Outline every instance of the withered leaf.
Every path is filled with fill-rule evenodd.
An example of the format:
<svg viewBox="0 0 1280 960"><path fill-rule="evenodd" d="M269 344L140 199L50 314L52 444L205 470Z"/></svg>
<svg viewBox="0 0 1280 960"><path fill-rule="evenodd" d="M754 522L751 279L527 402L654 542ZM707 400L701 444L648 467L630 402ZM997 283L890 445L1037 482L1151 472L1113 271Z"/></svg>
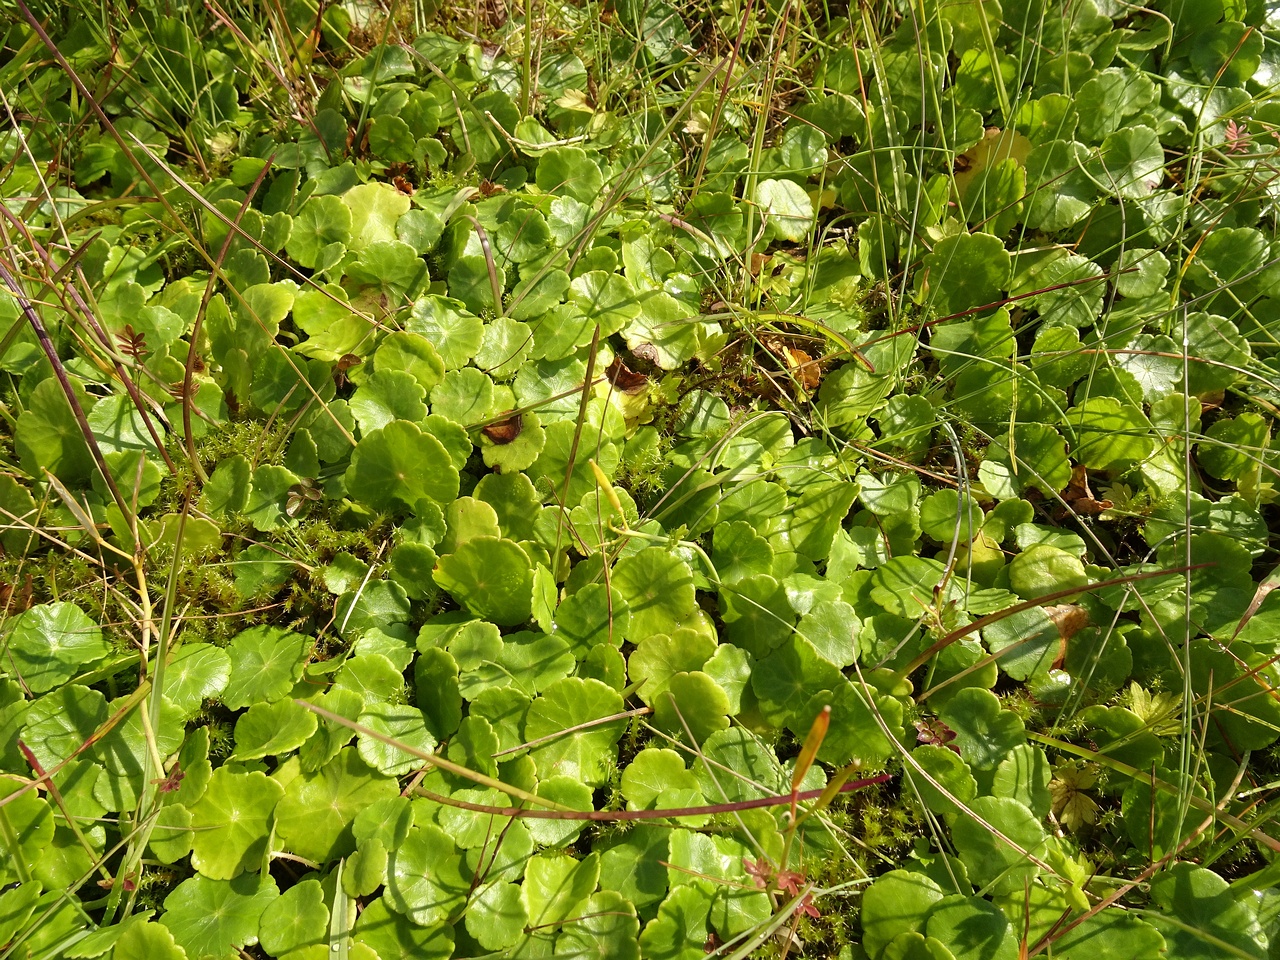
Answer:
<svg viewBox="0 0 1280 960"><path fill-rule="evenodd" d="M503 445L513 442L520 434L523 427L523 418L521 414L513 413L506 418L487 425L482 428L483 434L496 444Z"/></svg>
<svg viewBox="0 0 1280 960"><path fill-rule="evenodd" d="M606 370L606 375L613 386L621 392L633 395L640 393L648 387L649 381L645 375L630 370L625 364L620 357L615 356L613 361Z"/></svg>
<svg viewBox="0 0 1280 960"><path fill-rule="evenodd" d="M1063 495L1064 501L1078 514L1090 516L1097 516L1114 505L1112 501L1108 499L1099 500L1095 498L1089 487L1085 465L1076 464L1073 468L1071 480Z"/></svg>

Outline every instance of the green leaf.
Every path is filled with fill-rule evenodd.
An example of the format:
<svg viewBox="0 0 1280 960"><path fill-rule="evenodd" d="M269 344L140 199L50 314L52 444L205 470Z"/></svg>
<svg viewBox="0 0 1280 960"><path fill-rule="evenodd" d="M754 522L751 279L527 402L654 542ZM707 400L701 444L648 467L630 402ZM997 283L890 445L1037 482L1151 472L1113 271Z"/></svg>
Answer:
<svg viewBox="0 0 1280 960"><path fill-rule="evenodd" d="M378 703L368 705L358 721L361 725L423 752L430 753L435 750L436 741L427 728L423 711L413 706ZM391 777L403 776L422 765L421 759L411 754L364 734L358 734L358 752L364 762L384 775Z"/></svg>
<svg viewBox="0 0 1280 960"><path fill-rule="evenodd" d="M930 909L943 898L943 892L935 882L923 874L894 869L877 879L863 895L861 907L861 920L863 932L863 946L872 958L878 957L891 940L903 932L923 932Z"/></svg>
<svg viewBox="0 0 1280 960"><path fill-rule="evenodd" d="M467 309L475 313L495 313L498 307L493 298L493 285L495 276L499 292L506 288L505 273L501 266L494 265L491 275L489 262L481 255L466 255L458 258L450 268L447 279L449 296L463 302Z"/></svg>
<svg viewBox="0 0 1280 960"><path fill-rule="evenodd" d="M631 682L640 684L637 693L643 702L653 707L657 697L665 690L671 677L680 672L699 670L716 650L715 639L692 629L682 628L670 636L663 634L654 634L640 641L628 659L628 675Z"/></svg>
<svg viewBox="0 0 1280 960"><path fill-rule="evenodd" d="M1151 884L1152 899L1176 922L1165 922L1163 918L1148 917L1166 939L1169 957L1218 956L1228 955L1212 941L1217 940L1246 955L1261 956L1266 952L1267 937L1259 924L1256 901L1247 889L1237 891L1228 886L1227 882L1208 869L1186 862L1174 864L1156 875Z"/></svg>
<svg viewBox="0 0 1280 960"><path fill-rule="evenodd" d="M795 617L784 586L772 576L757 575L746 578L731 586L722 584L720 592L721 612L726 628L726 639L758 658L762 658L792 634Z"/></svg>
<svg viewBox="0 0 1280 960"><path fill-rule="evenodd" d="M882 956L885 960L954 960L954 956L940 940L913 931L900 934L889 943Z"/></svg>
<svg viewBox="0 0 1280 960"><path fill-rule="evenodd" d="M439 383L444 373L444 363L431 341L416 333L396 331L386 337L373 355L374 370L402 371L412 376L427 393ZM423 419L407 417L403 419Z"/></svg>
<svg viewBox="0 0 1280 960"><path fill-rule="evenodd" d="M537 789L537 795L560 804L569 809L587 812L594 809L593 793L590 787L575 778L564 776L540 777ZM537 844L550 847L565 847L576 840L585 825L585 821L530 819L528 823L529 834Z"/></svg>
<svg viewBox="0 0 1280 960"><path fill-rule="evenodd" d="M58 380L51 376L38 384L27 401L25 410L18 416L13 436L14 447L26 472L33 476L42 476L42 470L47 469L65 483L74 486L81 486L86 483L95 467L81 429ZM90 412L92 401L79 384L73 380L73 393L83 411Z"/></svg>
<svg viewBox="0 0 1280 960"><path fill-rule="evenodd" d="M77 684L67 684L31 702L29 706L19 701L11 709L20 705L23 709L11 715L16 723L5 732L15 731L20 725L25 725L22 734L23 739L44 768L50 769L69 757L93 736L96 730L107 718L108 712L105 698L97 691ZM24 770L28 767L24 761L14 759Z"/></svg>
<svg viewBox="0 0 1280 960"><path fill-rule="evenodd" d="M0 531L0 545L9 555L24 556L36 537L33 528L37 517L35 501L28 489L8 474L0 474L0 508L3 521Z"/></svg>
<svg viewBox="0 0 1280 960"><path fill-rule="evenodd" d="M305 879L291 887L269 904L263 913L260 924L260 944L269 955L280 957L292 950L311 945L325 942L329 921L329 911L325 904L321 883L315 879Z"/></svg>
<svg viewBox="0 0 1280 960"><path fill-rule="evenodd" d="M130 923L116 942L112 955L112 960L186 960L188 955L179 945L170 929L161 923L155 922Z"/></svg>
<svg viewBox="0 0 1280 960"><path fill-rule="evenodd" d="M299 478L283 467L272 465L263 465L253 472L253 478L244 512L256 530L264 532L276 531L288 525L290 519L286 511L288 494Z"/></svg>
<svg viewBox="0 0 1280 960"><path fill-rule="evenodd" d="M570 197L583 203L592 203L603 187L603 179L599 168L584 150L570 146L562 146L549 149L539 158L536 173L536 184L544 192Z"/></svg>
<svg viewBox="0 0 1280 960"><path fill-rule="evenodd" d="M631 810L662 809L700 805L705 802L697 777L687 769L681 756L673 750L649 747L639 752L622 773L621 792Z"/></svg>
<svg viewBox="0 0 1280 960"><path fill-rule="evenodd" d="M929 914L925 928L927 936L948 946L956 960L1017 960L1019 953L1018 937L1009 921L995 904L975 897L951 896L933 906Z"/></svg>
<svg viewBox="0 0 1280 960"><path fill-rule="evenodd" d="M791 726L797 715L805 712L807 702L814 691L834 688L844 680L839 669L821 658L812 644L795 634L791 634L774 650L758 662L752 672L751 685L758 700L761 714L769 724L776 727Z"/></svg>
<svg viewBox="0 0 1280 960"><path fill-rule="evenodd" d="M1129 199L1144 199L1160 186L1164 178L1164 152L1157 133L1148 126L1138 124L1116 131L1103 140L1097 157L1090 165L1090 174L1104 191Z"/></svg>
<svg viewBox="0 0 1280 960"><path fill-rule="evenodd" d="M515 625L527 622L531 618L532 602L532 564L523 549L513 541L491 537L478 537L461 544L455 552L441 557L434 573L435 582L476 615L503 625Z"/></svg>
<svg viewBox="0 0 1280 960"><path fill-rule="evenodd" d="M618 590L601 584L589 584L576 592L568 595L561 601L555 612L555 633L570 644L570 649L576 659L582 659L598 644L607 643L619 648L629 625L629 607Z"/></svg>
<svg viewBox="0 0 1280 960"><path fill-rule="evenodd" d="M201 799L191 808L193 836L192 847L192 865L204 876L214 880L230 880L260 864L265 851L273 812L284 791L280 785L261 772L235 773L223 766L215 771Z"/></svg>
<svg viewBox="0 0 1280 960"><path fill-rule="evenodd" d="M1087 147L1070 139L1055 139L1036 145L1026 159L1028 179L1032 187L1023 222L1030 228L1053 232L1065 230L1078 222L1091 211L1099 188L1084 170L1088 157Z"/></svg>
<svg viewBox="0 0 1280 960"><path fill-rule="evenodd" d="M729 724L730 703L727 695L711 676L700 671L677 673L671 677L665 690L656 696L654 704L654 721L657 726L671 733L681 740L691 737L699 745L716 731L726 729Z"/></svg>
<svg viewBox="0 0 1280 960"><path fill-rule="evenodd" d="M286 754L298 748L316 732L318 724L316 714L293 700L281 700L274 703L256 703L236 721L234 759L249 760Z"/></svg>
<svg viewBox="0 0 1280 960"><path fill-rule="evenodd" d="M768 179L758 182L755 199L759 207L766 226L766 236L798 242L805 240L814 222L814 211L812 202L804 188L794 181Z"/></svg>
<svg viewBox="0 0 1280 960"><path fill-rule="evenodd" d="M529 325L506 317L498 317L486 324L483 342L475 357L475 364L491 376L500 380L511 376L524 364L532 346L532 333Z"/></svg>
<svg viewBox="0 0 1280 960"><path fill-rule="evenodd" d="M640 960L640 926L634 905L615 891L606 889L590 896L581 907L580 919L571 920L563 926L556 941L554 953L556 957L586 960Z"/></svg>
<svg viewBox="0 0 1280 960"><path fill-rule="evenodd" d="M1029 302L1038 310L1045 325L1066 325L1081 328L1092 326L1100 314L1106 290L1106 285L1101 267L1081 256L1071 253L1049 260L1032 274L1030 279L1019 286L1018 293L1025 293L1036 289L1045 291L1030 298Z"/></svg>
<svg viewBox="0 0 1280 960"><path fill-rule="evenodd" d="M1008 616L983 629L982 637L991 653L999 656L999 666L1008 676L1024 681L1047 675L1053 663L1060 654L1061 636L1057 626L1041 608L1032 608ZM1050 579L1053 574L1072 572L1071 557L1067 554L1058 571L1050 561L1062 559L1045 557L1045 569L1033 570L1025 566L1018 570L1020 582L1033 591L1048 583L1053 583L1051 590L1062 589L1058 581ZM1045 545L1036 545L1032 550L1042 549L1055 550ZM1014 561L1020 561L1025 554L1019 554Z"/></svg>
<svg viewBox="0 0 1280 960"><path fill-rule="evenodd" d="M276 627L258 626L243 631L234 638L228 648L231 664L231 675L222 699L225 706L234 710L259 702L271 702L285 697L302 674L303 663L312 646L311 638Z"/></svg>
<svg viewBox="0 0 1280 960"><path fill-rule="evenodd" d="M19 679L34 693L42 693L67 682L84 668L104 658L110 650L98 625L73 603L59 601L32 606L11 621L12 627L4 646L5 657L2 663L9 674Z"/></svg>
<svg viewBox="0 0 1280 960"><path fill-rule="evenodd" d="M1156 450L1156 440L1153 436L1150 422L1140 409L1115 398L1095 396L1069 410L1067 414L1067 424L1075 433L1074 453L1077 460L1092 469L1104 470L1113 469L1129 461L1143 461Z"/></svg>
<svg viewBox="0 0 1280 960"><path fill-rule="evenodd" d="M789 724L797 736L804 736L824 706L832 708L830 727L817 756L824 761L840 767L856 760L865 769L878 769L897 752L897 745L881 730L881 721L895 737L902 737L903 708L899 700L879 695L871 687L846 681L837 684L833 690L820 692L811 698Z"/></svg>
<svg viewBox="0 0 1280 960"><path fill-rule="evenodd" d="M35 908L41 892L41 885L35 881L27 881L0 894L0 935L7 944L13 939L14 934L23 929Z"/></svg>
<svg viewBox="0 0 1280 960"><path fill-rule="evenodd" d="M302 266L312 270L322 261L322 255L326 248L333 244L347 245L350 241L353 219L350 207L337 195L314 196L305 202L294 218L293 227L285 247L287 253Z"/></svg>
<svg viewBox="0 0 1280 960"><path fill-rule="evenodd" d="M1042 543L1033 545L1016 556L1009 566L1009 582L1012 589L1020 596L1026 599L1032 599L1054 592L1088 585L1088 576L1079 557L1052 545Z"/></svg>
<svg viewBox="0 0 1280 960"><path fill-rule="evenodd" d="M406 323L406 330L431 342L448 369L461 368L475 356L483 340L484 326L480 318L468 312L465 304L459 300L436 296L428 296L417 300Z"/></svg>
<svg viewBox="0 0 1280 960"><path fill-rule="evenodd" d="M351 852L355 846L349 829L359 811L377 802L398 795L396 782L369 769L354 749L345 748L315 774L302 773L290 780L276 809L275 833L286 849L313 862L325 863Z"/></svg>
<svg viewBox="0 0 1280 960"><path fill-rule="evenodd" d="M552 684L531 703L524 721L524 737L527 742L552 738L531 750L530 754L543 776L562 775L573 777L589 785L598 786L604 783L608 770L614 761L614 746L627 728L625 719L616 719L603 723L596 722L623 712L623 702L619 693L596 679L564 678Z"/></svg>
<svg viewBox="0 0 1280 960"><path fill-rule="evenodd" d="M1121 910L1108 909L1090 918L1061 936L1055 943L1055 953L1060 952L1065 956L1077 955L1095 960L1126 960L1130 958L1148 956L1153 957L1165 955L1167 945L1160 933L1154 926Z"/></svg>
<svg viewBox="0 0 1280 960"><path fill-rule="evenodd" d="M1025 730L1021 719L1011 711L1002 709L998 697L986 690L975 688L967 688L960 691L939 709L940 718L956 732L958 745L962 755L976 771L993 772L1013 748L1025 742Z"/></svg>
<svg viewBox="0 0 1280 960"><path fill-rule="evenodd" d="M360 250L375 242L390 242L396 239L395 226L400 217L409 210L411 202L409 197L401 193L388 183L372 182L353 187L340 197L351 213L351 249Z"/></svg>
<svg viewBox="0 0 1280 960"><path fill-rule="evenodd" d="M453 928L447 924L438 924L428 927L418 926L401 914L392 912L387 906L387 899L384 895L367 904L356 921L354 931L354 943L376 950L378 960L445 960L453 954Z"/></svg>
<svg viewBox="0 0 1280 960"><path fill-rule="evenodd" d="M347 489L359 495L361 501L376 509L387 509L400 505L411 509L423 498L444 505L456 499L459 487L458 471L444 447L434 436L423 432L413 423L397 420L362 437L352 455L352 461L346 472Z"/></svg>
<svg viewBox="0 0 1280 960"><path fill-rule="evenodd" d="M518 886L514 883L493 883L486 887L467 906L465 917L468 933L487 950L505 950L516 943L530 920Z"/></svg>
<svg viewBox="0 0 1280 960"><path fill-rule="evenodd" d="M1007 443L1007 436L992 438L979 469L980 479L989 492L1003 500L1014 500L1027 488L1034 487L1048 493L1058 493L1070 482L1072 468L1066 454L1066 442L1051 425L1040 423L1018 423L1014 426L1012 450Z"/></svg>
<svg viewBox="0 0 1280 960"><path fill-rule="evenodd" d="M199 875L185 880L166 897L160 922L169 928L175 940L189 958L214 958L228 960L237 956L237 948L258 943L260 921L265 909L279 894L273 880L261 881L256 874L246 873L231 881L214 880Z"/></svg>
<svg viewBox="0 0 1280 960"><path fill-rule="evenodd" d="M165 758L177 750L183 743L181 712L162 697L158 714L149 714L149 724L144 724L141 708L130 709L121 721L97 741L95 753L103 765L105 773L95 785L95 797L113 810L123 810L134 806L147 787L143 779L150 757L156 753ZM123 697L108 705L108 710L113 713L125 706Z"/></svg>
<svg viewBox="0 0 1280 960"><path fill-rule="evenodd" d="M961 859L974 881L996 893L1014 893L1023 889L1026 882L1034 881L1040 869L1029 857L1043 859L1048 841L1043 828L1033 813L1015 799L980 795L969 803L969 812L960 814L952 825L952 835ZM997 836L993 828L1009 841Z"/></svg>
<svg viewBox="0 0 1280 960"><path fill-rule="evenodd" d="M594 852L580 861L567 857L544 854L533 857L527 865L521 894L529 919L529 924L535 927L558 923L578 914L578 907L596 888L600 873L600 858Z"/></svg>
<svg viewBox="0 0 1280 960"><path fill-rule="evenodd" d="M25 785L16 778L9 776L0 776L0 799L8 800L3 809L25 869L29 871L37 865L54 836L55 828L53 813L49 804L39 797L34 790L28 790L15 799L8 799ZM20 879L10 842L6 837L6 858L0 862L0 876L6 884Z"/></svg>
<svg viewBox="0 0 1280 960"><path fill-rule="evenodd" d="M645 925L640 937L640 945L642 956L656 960L694 960L705 953L705 944L707 940L707 921L711 905L710 895L698 885L686 884L676 888L662 903L656 916Z"/></svg>
<svg viewBox="0 0 1280 960"><path fill-rule="evenodd" d="M469 367L447 372L439 385L431 393L432 413L462 425L468 426L485 419L493 409L494 384L487 374L474 368Z"/></svg>
<svg viewBox="0 0 1280 960"><path fill-rule="evenodd" d="M428 413L425 402L426 390L411 373L398 369L380 368L361 383L349 402L350 409L365 437L397 420L415 422L421 421Z"/></svg>
<svg viewBox="0 0 1280 960"><path fill-rule="evenodd" d="M600 270L594 270L577 277L571 282L570 299L580 308L589 321L599 325L602 339L620 331L641 313L641 302L628 280L623 276Z"/></svg>
<svg viewBox="0 0 1280 960"><path fill-rule="evenodd" d="M436 826L428 824L411 828L404 842L391 851L388 869L388 880L384 897L389 907L419 926L426 927L445 921L464 907L470 890L472 875L450 836Z"/></svg>
<svg viewBox="0 0 1280 960"><path fill-rule="evenodd" d="M622 596L630 613L625 636L634 643L657 634L671 634L682 625L691 622L696 610L694 583L690 567L682 560L661 547L649 547L631 556L622 558L614 567L611 584Z"/></svg>
<svg viewBox="0 0 1280 960"><path fill-rule="evenodd" d="M997 301L1010 279L1011 260L1001 241L993 235L979 234L961 234L941 240L923 259L923 267L917 275L916 298L920 302L928 305L935 316L948 316L968 309Z"/></svg>

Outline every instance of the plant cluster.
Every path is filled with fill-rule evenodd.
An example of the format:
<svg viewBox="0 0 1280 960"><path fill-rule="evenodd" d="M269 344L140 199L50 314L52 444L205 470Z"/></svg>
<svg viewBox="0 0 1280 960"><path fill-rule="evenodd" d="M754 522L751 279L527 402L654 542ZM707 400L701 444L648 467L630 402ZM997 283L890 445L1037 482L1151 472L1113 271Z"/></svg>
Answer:
<svg viewBox="0 0 1280 960"><path fill-rule="evenodd" d="M1266 5L1240 0L942 2L830 9L801 3L537 2L500 12L283 2L18 10L0 48L0 667L0 959L593 957L642 960L804 955L870 960L1272 957L1280 947L1275 831L1280 611L1271 528L1279 463L1280 268L1276 261L1279 52Z"/></svg>

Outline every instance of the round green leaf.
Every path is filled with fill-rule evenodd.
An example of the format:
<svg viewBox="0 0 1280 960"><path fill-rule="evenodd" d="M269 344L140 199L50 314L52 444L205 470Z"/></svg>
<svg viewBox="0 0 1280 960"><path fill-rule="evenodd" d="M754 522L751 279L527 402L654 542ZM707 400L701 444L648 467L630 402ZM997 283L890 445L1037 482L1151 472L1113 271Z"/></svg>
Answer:
<svg viewBox="0 0 1280 960"><path fill-rule="evenodd" d="M622 713L623 702L619 693L598 680L573 678L565 678L550 685L529 707L524 726L525 741L552 739L531 749L530 754L543 776L562 775L573 777L591 786L603 785L614 759L614 746L625 731L626 720L616 719L565 732Z"/></svg>
<svg viewBox="0 0 1280 960"><path fill-rule="evenodd" d="M727 695L710 676L700 671L677 673L671 677L665 690L656 696L654 704L654 723L683 741L690 737L699 744L716 731L726 729L729 724L730 703Z"/></svg>
<svg viewBox="0 0 1280 960"><path fill-rule="evenodd" d="M32 476L42 476L42 469L47 469L65 483L80 486L88 480L95 466L80 426L57 379L51 376L38 384L27 400L25 410L18 416L14 435L14 445L25 471ZM73 380L73 392L83 410L91 410L92 402L81 386Z"/></svg>
<svg viewBox="0 0 1280 960"><path fill-rule="evenodd" d="M322 887L318 879L310 878L297 883L268 905L261 918L260 945L269 954L278 958L295 949L327 941L329 917L329 911L325 905Z"/></svg>
<svg viewBox="0 0 1280 960"><path fill-rule="evenodd" d="M260 772L236 773L224 766L215 771L201 799L191 807L193 836L192 845L192 864L203 876L216 880L230 880L260 864L265 849L273 812L284 791L278 783Z"/></svg>
<svg viewBox="0 0 1280 960"><path fill-rule="evenodd" d="M275 825L276 835L286 849L313 862L324 863L350 852L355 847L349 828L359 811L378 801L398 795L399 790L395 780L380 775L368 768L353 748L343 748L336 757L314 774L303 773L289 781L283 797L276 808Z"/></svg>
<svg viewBox="0 0 1280 960"><path fill-rule="evenodd" d="M899 934L905 932L923 932L930 909L943 898L943 892L935 882L921 873L893 870L878 878L863 895L861 907L861 920L863 931L863 945L869 955L874 958Z"/></svg>
<svg viewBox="0 0 1280 960"><path fill-rule="evenodd" d="M362 437L355 449L345 477L347 489L372 508L382 510L400 505L412 509L417 502L424 499L446 504L457 498L459 486L458 470L444 447L434 436L422 432L416 424L397 420Z"/></svg>
<svg viewBox="0 0 1280 960"><path fill-rule="evenodd" d="M221 700L228 709L239 709L258 702L270 702L286 697L302 674L303 663L312 645L310 638L277 627L257 626L243 631L234 638L228 648L231 664L231 675Z"/></svg>
<svg viewBox="0 0 1280 960"><path fill-rule="evenodd" d="M599 167L583 149L571 146L561 146L550 149L539 158L536 173L536 183L541 191L570 197L584 203L591 203L602 189L603 179Z"/></svg>
<svg viewBox="0 0 1280 960"><path fill-rule="evenodd" d="M362 433L366 435L385 427L397 420L415 422L420 421L428 414L425 402L426 391L413 375L403 370L384 368L377 370L360 384L348 404Z"/></svg>
<svg viewBox="0 0 1280 960"><path fill-rule="evenodd" d="M612 890L603 890L588 898L580 909L579 918L571 919L563 925L555 944L554 957L577 960L640 960L640 926L634 905Z"/></svg>
<svg viewBox="0 0 1280 960"><path fill-rule="evenodd" d="M258 943L261 916L266 908L279 894L275 882L269 879L261 880L256 874L246 873L231 881L214 880L199 875L185 880L165 899L160 922L169 928L175 940L189 958L215 958L225 960L237 956L237 948Z"/></svg>
<svg viewBox="0 0 1280 960"><path fill-rule="evenodd" d="M444 373L444 362L432 342L425 337L413 332L396 331L387 336L375 353L373 360L375 370L402 371L411 375L425 391L429 392L439 382Z"/></svg>
<svg viewBox="0 0 1280 960"><path fill-rule="evenodd" d="M1009 921L998 907L989 901L974 897L952 896L933 906L924 929L929 938L945 944L957 960L1016 960L1019 956L1018 938Z"/></svg>
<svg viewBox="0 0 1280 960"><path fill-rule="evenodd" d="M170 655L169 666L165 668L164 683L164 693L187 718L199 708L202 700L209 700L218 696L225 690L232 674L232 659L225 649L210 644L182 644Z"/></svg>
<svg viewBox="0 0 1280 960"><path fill-rule="evenodd" d="M479 537L465 542L453 553L441 557L434 573L435 582L476 615L502 625L515 625L527 622L531 618L533 582L532 565L528 556L519 545L509 540L491 537Z"/></svg>
<svg viewBox="0 0 1280 960"><path fill-rule="evenodd" d="M405 329L431 342L448 370L464 367L475 355L483 341L484 325L481 319L468 311L465 304L458 300L437 296L428 296L416 300Z"/></svg>
<svg viewBox="0 0 1280 960"><path fill-rule="evenodd" d="M347 244L351 238L352 216L350 207L336 195L311 196L293 219L293 227L285 247L287 253L302 266L312 270L320 261L323 250L332 244Z"/></svg>
<svg viewBox="0 0 1280 960"><path fill-rule="evenodd" d="M625 637L635 643L655 634L671 634L680 626L690 623L696 611L694 582L689 566L677 556L661 547L650 547L618 561L612 573L612 586L622 595L631 614Z"/></svg>
<svg viewBox="0 0 1280 960"><path fill-rule="evenodd" d="M1088 576L1079 557L1049 544L1041 543L1033 545L1016 556L1008 567L1010 587L1020 596L1026 599L1033 599L1053 592L1087 586ZM1003 630L997 630L995 635L1003 641L1010 642L1008 634L1018 634L1019 627L1008 627Z"/></svg>
<svg viewBox="0 0 1280 960"><path fill-rule="evenodd" d="M498 882L485 887L469 905L465 915L466 930L487 950L499 951L512 946L520 937L528 923L528 916L521 893L521 887L514 883Z"/></svg>
<svg viewBox="0 0 1280 960"><path fill-rule="evenodd" d="M293 700L286 699L271 703L256 703L237 720L234 733L236 747L232 757L241 761L286 754L298 748L315 733L318 725L316 714Z"/></svg>
<svg viewBox="0 0 1280 960"><path fill-rule="evenodd" d="M171 930L161 923L155 922L130 923L116 942L111 960L187 960L187 955L178 944Z"/></svg>
<svg viewBox="0 0 1280 960"><path fill-rule="evenodd" d="M645 704L653 706L656 698L667 688L670 678L677 673L700 670L717 649L715 639L701 632L682 627L672 635L654 634L639 641L628 660L628 675L631 682L640 684L637 693Z"/></svg>
<svg viewBox="0 0 1280 960"><path fill-rule="evenodd" d="M557 924L569 917L579 915L580 905L596 888L600 873L599 855L593 853L580 861L567 857L544 853L531 858L526 868L521 894L531 925Z"/></svg>
<svg viewBox="0 0 1280 960"><path fill-rule="evenodd" d="M445 923L427 927L414 924L406 917L389 909L385 897L379 897L364 908L356 922L354 930L354 942L375 950L379 960L445 960L453 954L453 928Z"/></svg>
<svg viewBox="0 0 1280 960"><path fill-rule="evenodd" d="M427 728L423 712L414 706L377 703L369 705L359 718L359 724L422 752L433 753L437 742ZM361 760L387 777L403 776L423 764L419 757L365 734L358 734L357 747Z"/></svg>
<svg viewBox="0 0 1280 960"><path fill-rule="evenodd" d="M797 242L804 241L814 222L813 203L803 186L793 181L768 179L758 183L755 200L760 209L769 234L774 237Z"/></svg>
<svg viewBox="0 0 1280 960"><path fill-rule="evenodd" d="M103 638L101 628L73 603L59 601L32 606L14 618L4 649L6 670L25 684L32 692L41 693L67 682L84 668L106 656L110 648Z"/></svg>
<svg viewBox="0 0 1280 960"><path fill-rule="evenodd" d="M1160 186L1164 178L1164 151L1156 132L1147 126L1139 124L1116 131L1105 138L1099 149L1097 158L1090 166L1090 173L1103 190L1128 199L1143 199Z"/></svg>
<svg viewBox="0 0 1280 960"><path fill-rule="evenodd" d="M463 858L449 835L433 824L411 827L405 841L391 852L385 898L388 906L419 926L427 927L440 923L462 909L470 891L472 872L466 869Z"/></svg>
<svg viewBox="0 0 1280 960"><path fill-rule="evenodd" d="M1001 797L979 796L969 803L969 811L958 816L952 826L952 836L961 859L974 881L996 893L1014 893L1024 889L1024 883L1034 881L1040 869L1029 857L1044 859L1047 840L1043 827L1033 813L1016 800Z"/></svg>
<svg viewBox="0 0 1280 960"><path fill-rule="evenodd" d="M807 702L814 691L832 689L844 680L838 668L821 658L812 644L793 633L767 656L760 660L752 671L752 688L758 699L761 713L766 722L777 727L790 725L795 716L805 711Z"/></svg>
<svg viewBox="0 0 1280 960"><path fill-rule="evenodd" d="M959 234L942 240L923 259L923 266L917 275L917 299L929 305L936 316L947 316L974 307L997 301L1009 281L1011 266L1011 259L1002 242L993 235L979 234Z"/></svg>

